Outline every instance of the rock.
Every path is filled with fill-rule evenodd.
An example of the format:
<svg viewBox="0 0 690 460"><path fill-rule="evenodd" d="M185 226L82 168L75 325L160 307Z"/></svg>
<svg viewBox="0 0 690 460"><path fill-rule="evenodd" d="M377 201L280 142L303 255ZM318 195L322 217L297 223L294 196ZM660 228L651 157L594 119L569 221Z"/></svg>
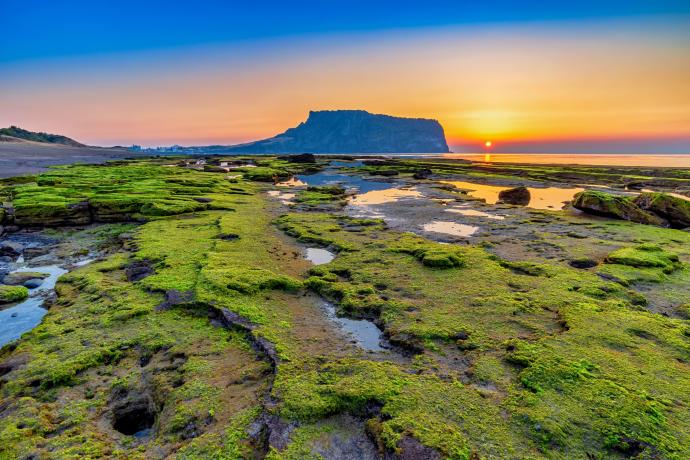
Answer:
<svg viewBox="0 0 690 460"><path fill-rule="evenodd" d="M413 178L418 180L429 179L433 172L432 170L427 168L427 169L418 170L413 174Z"/></svg>
<svg viewBox="0 0 690 460"><path fill-rule="evenodd" d="M124 271L128 281L135 282L140 280L154 273L154 270L151 263L147 258L142 260L137 260L133 262L126 267Z"/></svg>
<svg viewBox="0 0 690 460"><path fill-rule="evenodd" d="M27 282L31 280L38 279L43 279L49 276L48 274L36 272L12 272L5 276L2 283L9 285L23 285Z"/></svg>
<svg viewBox="0 0 690 460"><path fill-rule="evenodd" d="M406 435L401 438L397 445L399 454L393 455L387 455L386 459L413 460L418 460L422 459L427 460L439 460L442 458L439 452L422 444L415 438Z"/></svg>
<svg viewBox="0 0 690 460"><path fill-rule="evenodd" d="M0 243L0 256L18 257L23 252L24 248L22 244L11 241L5 241Z"/></svg>
<svg viewBox="0 0 690 460"><path fill-rule="evenodd" d="M28 297L28 289L22 286L14 286L0 285L0 305L3 304L18 302L23 300Z"/></svg>
<svg viewBox="0 0 690 460"><path fill-rule="evenodd" d="M194 297L193 291L184 291L184 292L172 289L165 292L165 301L160 304L155 308L158 310L165 310L170 308L173 306L187 303L192 301Z"/></svg>
<svg viewBox="0 0 690 460"><path fill-rule="evenodd" d="M14 216L15 223L20 226L43 226L47 227L88 225L92 222L92 218L90 206L88 201L71 203L66 206L53 206L49 203L41 203L23 204L22 206L16 205Z"/></svg>
<svg viewBox="0 0 690 460"><path fill-rule="evenodd" d="M591 214L621 219L644 224L662 226L666 226L667 222L656 215L641 209L638 205L634 203L630 197L590 190L576 194L572 203L573 207L580 210Z"/></svg>
<svg viewBox="0 0 690 460"><path fill-rule="evenodd" d="M650 211L668 221L671 227L680 229L690 227L690 199L685 199L662 193L640 193L633 201L637 206L646 211Z"/></svg>
<svg viewBox="0 0 690 460"><path fill-rule="evenodd" d="M288 162L297 163L316 163L316 156L310 153L303 153L305 154L291 155L286 158Z"/></svg>
<svg viewBox="0 0 690 460"><path fill-rule="evenodd" d="M43 279L38 278L34 278L28 280L21 284L25 287L29 289L33 289L37 288L43 283Z"/></svg>
<svg viewBox="0 0 690 460"><path fill-rule="evenodd" d="M500 191L498 197L500 202L510 204L523 206L529 204L531 198L531 194L527 188L523 186L518 187L504 190Z"/></svg>
<svg viewBox="0 0 690 460"><path fill-rule="evenodd" d="M387 177L399 175L399 172L395 170L381 170L379 171L372 171L371 170L370 175L378 175Z"/></svg>
<svg viewBox="0 0 690 460"><path fill-rule="evenodd" d="M223 152L250 153L297 153L302 152L337 153L448 153L449 151L442 126L435 119L405 118L374 114L361 110L334 110L332 111L310 111L307 121L272 138L225 148Z"/></svg>
<svg viewBox="0 0 690 460"><path fill-rule="evenodd" d="M0 365L0 376L3 376L15 370L24 365L28 362L28 356L24 355L20 355L18 356L13 356L4 361Z"/></svg>
<svg viewBox="0 0 690 460"><path fill-rule="evenodd" d="M26 248L23 253L26 260L28 260L48 254L52 248L48 247L37 247L33 248Z"/></svg>

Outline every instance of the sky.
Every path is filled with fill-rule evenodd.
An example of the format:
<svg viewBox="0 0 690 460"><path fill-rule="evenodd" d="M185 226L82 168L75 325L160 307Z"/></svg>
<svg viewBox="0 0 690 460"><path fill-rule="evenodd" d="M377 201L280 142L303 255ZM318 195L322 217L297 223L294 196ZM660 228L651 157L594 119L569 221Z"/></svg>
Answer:
<svg viewBox="0 0 690 460"><path fill-rule="evenodd" d="M485 141L491 140L495 152L690 153L690 3L686 1L643 0L558 2L548 1L427 2L349 1L242 2L198 0L194 2L148 1L0 0L0 126L17 125L26 129L63 134L92 145L198 145L238 143L270 137L305 120L310 109L360 109L399 116L439 119L453 152L482 152Z"/></svg>

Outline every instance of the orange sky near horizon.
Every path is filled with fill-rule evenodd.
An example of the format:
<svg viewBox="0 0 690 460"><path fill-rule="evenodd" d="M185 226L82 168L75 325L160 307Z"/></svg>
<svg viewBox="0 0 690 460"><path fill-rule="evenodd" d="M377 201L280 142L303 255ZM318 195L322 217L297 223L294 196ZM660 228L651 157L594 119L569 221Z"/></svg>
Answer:
<svg viewBox="0 0 690 460"><path fill-rule="evenodd" d="M60 133L91 144L194 145L235 143L269 137L305 120L309 110L355 108L401 116L436 118L444 126L449 143L483 144L488 138L496 143L572 139L598 139L690 136L690 31L633 21L604 21L585 24L576 23L452 28L276 39L230 47L192 47L175 51L96 56L21 63L0 72L0 125L17 125L29 129Z"/></svg>

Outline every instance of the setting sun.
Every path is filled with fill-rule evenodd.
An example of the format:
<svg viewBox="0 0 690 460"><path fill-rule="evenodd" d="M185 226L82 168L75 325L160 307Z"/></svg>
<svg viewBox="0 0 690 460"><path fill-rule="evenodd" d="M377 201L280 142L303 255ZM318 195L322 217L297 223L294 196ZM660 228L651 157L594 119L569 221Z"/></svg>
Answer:
<svg viewBox="0 0 690 460"><path fill-rule="evenodd" d="M485 147L487 148L491 148L493 144L492 145L492 141L486 141L484 144Z"/></svg>

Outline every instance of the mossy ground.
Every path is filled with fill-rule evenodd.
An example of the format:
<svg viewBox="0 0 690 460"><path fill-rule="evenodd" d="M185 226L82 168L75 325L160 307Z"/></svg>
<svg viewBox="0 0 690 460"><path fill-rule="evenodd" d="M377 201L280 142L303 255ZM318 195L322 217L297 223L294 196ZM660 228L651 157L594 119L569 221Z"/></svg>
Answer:
<svg viewBox="0 0 690 460"><path fill-rule="evenodd" d="M394 453L409 436L449 458L688 458L690 442L690 323L646 310L647 298L634 288L641 278L654 278L662 286L680 286L687 277L687 235L683 232L628 223L588 222L587 239L567 237L580 222L576 217L561 218L563 231L543 232L537 238L573 256L607 261L590 270L575 269L557 259L506 257L486 245L446 245L387 228L383 221L301 209L279 217L280 205L267 198L264 186L244 180L228 181L220 173L205 173L136 162L104 167L74 167L87 177L113 180L114 175L141 177L123 188L147 185L142 173L150 166L154 180L170 185L168 198L147 195L139 211L160 199L187 202L186 196L211 198L190 209L175 203L168 216L150 214L147 224L103 230L113 246L119 232L133 233L133 243L100 261L66 275L58 285L58 302L37 328L0 353L0 363L14 363L0 381L0 458L13 458L31 455L61 458L245 458L265 453L248 428L266 412L298 425L286 450L270 449L268 458L316 458L325 438L343 432L338 417L351 417L377 441L377 447ZM395 349L391 353L366 353L355 346L321 313L318 295L334 301L343 315L376 320ZM112 420L118 404L142 395L150 397L156 414L151 437L142 439L114 431ZM295 241L328 247L338 252L333 262L310 268ZM254 326L250 332L217 327L219 309L235 311ZM135 282L127 281L126 268L135 262L150 264L153 274ZM271 364L251 344L264 339L276 348L276 361ZM305 203L320 204L336 194L316 189L304 194ZM628 281L598 276L616 266ZM56 176L67 176L74 190L77 173L64 167ZM555 213L534 213L534 220L559 220ZM252 178L262 181L270 172L260 171ZM260 168L288 167L272 161Z"/></svg>

